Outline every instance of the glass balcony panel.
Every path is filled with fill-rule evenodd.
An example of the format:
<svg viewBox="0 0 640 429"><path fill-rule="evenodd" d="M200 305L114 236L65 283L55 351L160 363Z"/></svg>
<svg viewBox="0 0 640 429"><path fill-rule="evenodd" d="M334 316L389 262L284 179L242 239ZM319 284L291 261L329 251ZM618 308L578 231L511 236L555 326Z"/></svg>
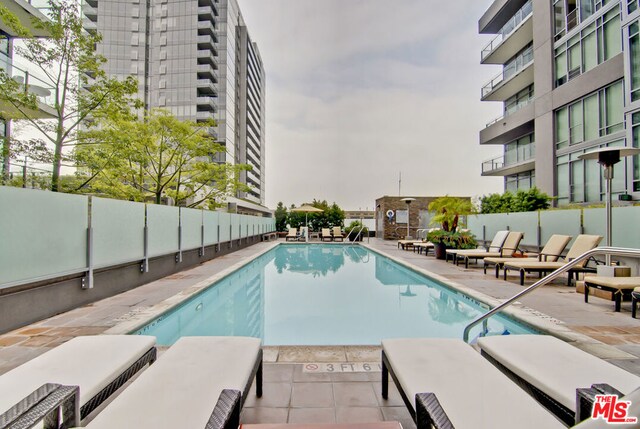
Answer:
<svg viewBox="0 0 640 429"><path fill-rule="evenodd" d="M501 44L505 40L532 14L532 0L528 0L516 13L503 27L490 43L482 50L481 59L483 60Z"/></svg>

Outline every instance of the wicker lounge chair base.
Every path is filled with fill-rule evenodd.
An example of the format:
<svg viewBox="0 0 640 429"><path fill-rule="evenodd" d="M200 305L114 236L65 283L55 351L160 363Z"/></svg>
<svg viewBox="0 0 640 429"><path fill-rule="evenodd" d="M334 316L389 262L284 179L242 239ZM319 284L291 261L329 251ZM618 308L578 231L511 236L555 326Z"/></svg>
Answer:
<svg viewBox="0 0 640 429"><path fill-rule="evenodd" d="M0 416L0 429L23 429L31 428L39 424L41 429L58 429L62 427L78 426L80 422L79 407L79 386L64 386L57 384L47 383L33 392Z"/></svg>
<svg viewBox="0 0 640 429"><path fill-rule="evenodd" d="M388 380L391 375L410 413L416 422L418 429L435 427L440 428L478 429L487 428L495 429L508 428L560 428L565 426L513 383L470 346L461 340L445 339L394 339L382 341L382 398L388 397Z"/></svg>
<svg viewBox="0 0 640 429"><path fill-rule="evenodd" d="M161 427L182 428L237 429L241 410L255 377L256 383L256 396L262 396L262 352L259 339L246 337L182 337L162 355L160 359L132 383L87 425L87 429L106 429L132 427L139 429L155 429Z"/></svg>
<svg viewBox="0 0 640 429"><path fill-rule="evenodd" d="M41 386L48 383L67 385L76 385L80 387L80 418L84 419L90 413L137 372L145 366L154 362L156 358L155 337L122 335L98 335L94 336L77 337L0 376L0 412L3 412Z"/></svg>
<svg viewBox="0 0 640 429"><path fill-rule="evenodd" d="M614 311L620 313L622 301L631 299L632 293L636 287L640 287L640 277L612 277L586 276L584 280L585 288L584 299L586 304L588 301L590 288L593 288L602 290L612 292L615 304Z"/></svg>
<svg viewBox="0 0 640 429"><path fill-rule="evenodd" d="M482 355L513 380L566 424L571 426L587 416L580 414L580 403L576 394L576 389L589 388L592 384L605 382L627 394L640 386L640 378L626 371L554 337L546 335L510 335L485 337L478 340Z"/></svg>

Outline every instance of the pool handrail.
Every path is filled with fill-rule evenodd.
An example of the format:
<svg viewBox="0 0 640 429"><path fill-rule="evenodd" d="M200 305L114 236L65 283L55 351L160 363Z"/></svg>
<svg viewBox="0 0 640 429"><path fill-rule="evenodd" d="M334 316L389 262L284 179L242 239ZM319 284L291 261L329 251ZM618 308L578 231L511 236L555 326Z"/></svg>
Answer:
<svg viewBox="0 0 640 429"><path fill-rule="evenodd" d="M503 302L482 315L479 316L467 325L464 329L463 336L463 340L468 343L469 341L469 335L472 328L481 322L486 322L487 319L504 309L520 298L528 294L539 287L547 284L558 277L562 274L570 270L584 260L592 257L598 255L627 256L640 258L640 249L616 247L599 247L587 251L533 284L524 290Z"/></svg>

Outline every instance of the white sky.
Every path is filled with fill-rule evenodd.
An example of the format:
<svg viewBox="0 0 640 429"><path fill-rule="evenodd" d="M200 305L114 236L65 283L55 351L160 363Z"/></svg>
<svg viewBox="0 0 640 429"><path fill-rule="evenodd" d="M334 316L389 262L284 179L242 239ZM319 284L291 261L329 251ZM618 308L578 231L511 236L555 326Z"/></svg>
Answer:
<svg viewBox="0 0 640 429"><path fill-rule="evenodd" d="M253 41L258 44L266 71L266 205L274 209L278 201L298 205L316 198L338 203L344 210L373 209L375 199L384 195L398 195L398 178L402 172L402 195L480 195L502 191L502 178L481 177L481 162L501 154L501 146L479 147L478 131L502 112L500 103L480 102L480 88L500 71L500 66L479 65L480 51L493 37L477 34L477 22L492 1L488 0L238 0Z"/></svg>

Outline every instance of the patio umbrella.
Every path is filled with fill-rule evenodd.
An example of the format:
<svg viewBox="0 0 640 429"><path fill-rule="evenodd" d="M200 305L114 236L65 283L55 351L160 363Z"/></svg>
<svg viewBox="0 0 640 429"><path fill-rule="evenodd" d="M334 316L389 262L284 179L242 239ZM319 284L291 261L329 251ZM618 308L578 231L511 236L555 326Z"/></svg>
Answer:
<svg viewBox="0 0 640 429"><path fill-rule="evenodd" d="M308 204L305 204L301 206L290 210L293 212L304 212L305 214L305 226L308 226L308 213L314 213L323 212L323 210L312 206ZM306 241L308 237L305 237Z"/></svg>

